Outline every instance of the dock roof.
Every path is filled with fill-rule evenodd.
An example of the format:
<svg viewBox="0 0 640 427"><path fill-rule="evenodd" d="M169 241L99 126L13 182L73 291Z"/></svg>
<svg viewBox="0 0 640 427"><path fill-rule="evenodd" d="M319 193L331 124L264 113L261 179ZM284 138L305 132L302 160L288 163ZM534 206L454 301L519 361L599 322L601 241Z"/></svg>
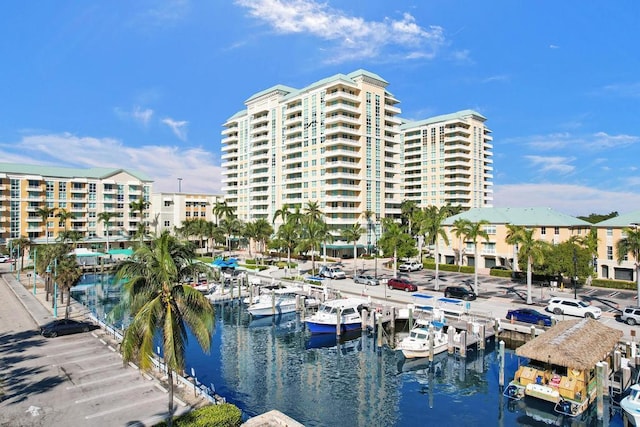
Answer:
<svg viewBox="0 0 640 427"><path fill-rule="evenodd" d="M534 360L574 369L583 370L593 369L597 363L606 359L607 355L613 351L623 334L621 330L609 327L593 319L586 318L579 320L571 320L559 322L542 334L516 349L516 354Z"/></svg>

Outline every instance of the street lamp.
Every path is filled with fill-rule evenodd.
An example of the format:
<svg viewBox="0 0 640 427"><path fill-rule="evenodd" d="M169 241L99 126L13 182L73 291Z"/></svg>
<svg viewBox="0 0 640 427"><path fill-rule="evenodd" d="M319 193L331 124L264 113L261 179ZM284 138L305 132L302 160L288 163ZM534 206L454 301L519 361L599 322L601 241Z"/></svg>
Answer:
<svg viewBox="0 0 640 427"><path fill-rule="evenodd" d="M574 299L577 299L577 252L576 247L574 242L573 251L573 262L574 266L573 277L574 297Z"/></svg>
<svg viewBox="0 0 640 427"><path fill-rule="evenodd" d="M181 193L181 188L182 178L178 177L180 178L177 178L179 186L179 191L177 192Z"/></svg>
<svg viewBox="0 0 640 427"><path fill-rule="evenodd" d="M34 249L33 266L33 279L34 277L33 284L33 294L36 295L36 285L37 271L36 267L37 263L37 248Z"/></svg>

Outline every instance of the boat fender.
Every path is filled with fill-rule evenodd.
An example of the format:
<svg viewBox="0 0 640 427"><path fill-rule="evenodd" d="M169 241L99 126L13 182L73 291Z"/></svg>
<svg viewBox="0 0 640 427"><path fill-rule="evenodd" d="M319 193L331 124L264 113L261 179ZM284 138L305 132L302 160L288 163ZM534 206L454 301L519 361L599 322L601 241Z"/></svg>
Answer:
<svg viewBox="0 0 640 427"><path fill-rule="evenodd" d="M561 408L563 412L568 414L571 413L572 410L571 403L567 401L563 400L561 403Z"/></svg>
<svg viewBox="0 0 640 427"><path fill-rule="evenodd" d="M517 392L518 392L517 388L514 386L510 386L508 392L509 396L513 397L517 396Z"/></svg>

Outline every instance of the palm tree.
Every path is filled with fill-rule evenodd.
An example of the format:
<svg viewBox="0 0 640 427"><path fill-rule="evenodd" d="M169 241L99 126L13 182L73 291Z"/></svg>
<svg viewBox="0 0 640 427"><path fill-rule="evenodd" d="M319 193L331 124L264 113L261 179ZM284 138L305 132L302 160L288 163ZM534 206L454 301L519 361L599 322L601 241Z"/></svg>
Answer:
<svg viewBox="0 0 640 427"><path fill-rule="evenodd" d="M463 262L463 255L464 249L462 245L462 238L466 236L469 232L471 221L461 218L457 218L453 223L452 232L458 239L458 260L459 272Z"/></svg>
<svg viewBox="0 0 640 427"><path fill-rule="evenodd" d="M165 231L148 245L142 245L137 248L132 258L123 262L118 268L116 278L124 281L124 296L122 308L126 307L132 317L131 323L125 331L122 343L123 361L135 361L144 370L151 370L151 359L153 355L154 338L160 337L167 371L169 388L168 421L170 426L174 410L173 405L173 371L182 372L185 367L185 350L187 342L187 327L196 338L205 352L209 352L214 318L214 312L211 304L200 292L189 286L180 284L182 277L192 277L207 268L204 264L193 262L195 253L192 245L182 243Z"/></svg>
<svg viewBox="0 0 640 427"><path fill-rule="evenodd" d="M382 247L393 248L393 277L397 278L397 269L398 247L400 247L406 239L407 234L402 229L402 227L391 218L383 218L383 225L385 231L379 242Z"/></svg>
<svg viewBox="0 0 640 427"><path fill-rule="evenodd" d="M524 228L520 233L516 234L515 240L519 245L519 251L527 260L527 304L532 304L532 270L534 264L540 264L544 262L544 256L546 245L546 241L538 240L533 237L535 229L530 229Z"/></svg>
<svg viewBox="0 0 640 427"><path fill-rule="evenodd" d="M357 276L356 275L357 265L357 243L360 238L365 230L356 223L350 228L343 229L341 235L345 240L349 242L353 242L354 258L354 266L353 277Z"/></svg>
<svg viewBox="0 0 640 427"><path fill-rule="evenodd" d="M481 220L475 223L471 222L469 227L466 231L465 238L472 241L474 246L474 291L477 296L478 294L478 267L479 262L478 251L478 244L477 246L478 238L481 237L486 241L490 240L488 234L484 229L485 225L489 224L489 222L485 220Z"/></svg>
<svg viewBox="0 0 640 427"><path fill-rule="evenodd" d="M49 228L48 219L50 216L54 215L57 209L58 208L50 208L45 205L37 210L37 215L41 217L43 222L44 222L45 227L45 231L46 243L48 246L48 232Z"/></svg>
<svg viewBox="0 0 640 427"><path fill-rule="evenodd" d="M281 208L275 211L272 221L272 224L274 224L279 216L282 219L283 223L287 223L287 218L290 213L289 208L287 204L284 204Z"/></svg>
<svg viewBox="0 0 640 427"><path fill-rule="evenodd" d="M629 227L625 227L622 232L627 236L616 242L617 260L619 264L627 258L629 254L633 257L637 284L637 291L638 301L640 301L640 230L637 228L633 229Z"/></svg>
<svg viewBox="0 0 640 427"><path fill-rule="evenodd" d="M435 206L430 206L425 209L426 215L426 233L429 244L435 244L435 290L439 291L439 241L441 237L448 246L449 240L443 225L444 220L449 216L449 210L445 207L439 208Z"/></svg>
<svg viewBox="0 0 640 427"><path fill-rule="evenodd" d="M307 221L313 221L317 222L321 220L324 214L320 209L318 201L308 201L306 206L303 211L306 216Z"/></svg>
<svg viewBox="0 0 640 427"><path fill-rule="evenodd" d="M257 237L258 233L256 223L254 222L249 222L243 225L242 233L243 237L249 240L248 248L248 252L249 258L252 258L252 246L251 241L257 241Z"/></svg>
<svg viewBox="0 0 640 427"><path fill-rule="evenodd" d="M266 250L267 241L273 233L273 227L269 224L267 220L263 219L259 219L255 221L256 234L255 236L260 244L260 249L262 253L263 257Z"/></svg>
<svg viewBox="0 0 640 427"><path fill-rule="evenodd" d="M129 206L134 217L140 217L140 222L138 225L136 233L140 240L140 244L142 245L144 238L146 234L146 225L144 221L144 212L149 206L149 202L142 197L136 201L132 201Z"/></svg>
<svg viewBox="0 0 640 427"><path fill-rule="evenodd" d="M412 230L413 222L413 218L415 213L418 209L416 201L410 200L403 200L400 207L401 209L401 213L403 220L403 222L406 221L408 228L408 234L413 237L413 228Z"/></svg>
<svg viewBox="0 0 640 427"><path fill-rule="evenodd" d="M224 217L220 223L219 227L223 230L226 238L226 243L227 249L231 254L231 242L232 236L236 234L240 231L242 227L242 223L237 218L231 217Z"/></svg>
<svg viewBox="0 0 640 427"><path fill-rule="evenodd" d="M514 246L513 271L518 271L518 246L517 246L522 238L522 234L525 230L524 226L520 226L511 224L506 224L507 231L505 239L505 243L509 244Z"/></svg>
<svg viewBox="0 0 640 427"><path fill-rule="evenodd" d="M226 200L221 202L216 202L212 210L212 212L216 219L216 225L218 225L220 219L233 217L235 209L231 206L228 206Z"/></svg>
<svg viewBox="0 0 640 427"><path fill-rule="evenodd" d="M76 255L65 255L60 258L57 263L55 279L62 290L60 294L61 302L65 291L67 295L67 304L65 312L65 318L68 318L69 314L70 300L70 289L78 283L83 274L82 269L78 266Z"/></svg>
<svg viewBox="0 0 640 427"><path fill-rule="evenodd" d="M319 251L321 243L325 240L326 229L323 223L315 222L308 222L301 232L301 238L296 248L297 252L311 252L312 266L312 271L315 272L315 253Z"/></svg>
<svg viewBox="0 0 640 427"><path fill-rule="evenodd" d="M107 238L106 252L108 253L110 249L110 229L109 231L111 219L117 217L117 213L113 212L104 211L99 213L97 217L98 222L104 222L105 226L106 240Z"/></svg>
<svg viewBox="0 0 640 427"><path fill-rule="evenodd" d="M376 218L375 217L375 213L371 210L367 210L363 212L363 215L366 221L367 225L367 231L368 235L367 244L367 251L370 255L371 249L371 231L373 223L372 219Z"/></svg>
<svg viewBox="0 0 640 427"><path fill-rule="evenodd" d="M24 254L27 248L31 248L31 242L29 238L25 236L20 236L20 237L11 241L11 243L14 248L16 247L19 249L19 253L17 254L20 259L19 268L23 268L24 264Z"/></svg>
<svg viewBox="0 0 640 427"><path fill-rule="evenodd" d="M60 222L64 224L64 231L66 232L68 229L68 220L73 219L75 218L75 214L72 213L63 208L61 208L56 215L59 218Z"/></svg>
<svg viewBox="0 0 640 427"><path fill-rule="evenodd" d="M287 250L287 275L288 273L288 269L291 262L291 253L295 248L299 239L299 233L297 228L294 224L290 223L285 223L279 227L276 236L279 240L280 239L283 245Z"/></svg>

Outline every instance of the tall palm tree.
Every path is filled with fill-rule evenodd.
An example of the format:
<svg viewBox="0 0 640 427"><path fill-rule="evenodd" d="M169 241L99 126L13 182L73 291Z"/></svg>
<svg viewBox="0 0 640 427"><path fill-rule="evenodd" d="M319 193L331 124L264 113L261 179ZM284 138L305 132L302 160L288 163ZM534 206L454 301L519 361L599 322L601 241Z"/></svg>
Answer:
<svg viewBox="0 0 640 427"><path fill-rule="evenodd" d="M252 246L251 241L257 241L258 232L257 227L255 222L247 222L243 227L242 231L242 236L249 240L248 248L248 252L249 258L252 258Z"/></svg>
<svg viewBox="0 0 640 427"><path fill-rule="evenodd" d="M144 238L146 234L146 224L144 220L144 214L145 210L149 208L149 202L142 197L134 202L133 200L129 205L129 207L134 216L135 217L139 217L140 219L136 233L140 239L140 244L142 245Z"/></svg>
<svg viewBox="0 0 640 427"><path fill-rule="evenodd" d="M276 210L273 216L272 223L273 224L275 224L276 220L280 217L283 223L287 223L287 218L290 213L289 208L287 204L283 204L281 208Z"/></svg>
<svg viewBox="0 0 640 427"><path fill-rule="evenodd" d="M401 213L403 220L403 224L406 220L408 234L413 237L413 219L415 212L419 209L416 202L412 200L403 200L400 207L401 209Z"/></svg>
<svg viewBox="0 0 640 427"><path fill-rule="evenodd" d="M227 249L231 254L231 241L232 237L240 232L242 228L242 223L237 218L231 217L224 217L221 221L219 226L223 231L226 238L226 243Z"/></svg>
<svg viewBox="0 0 640 427"><path fill-rule="evenodd" d="M449 216L449 210L445 207L430 206L425 209L426 217L426 228L425 226L428 244L434 244L435 248L435 291L439 290L439 241L441 237L448 246L449 242L448 237L443 225L443 221Z"/></svg>
<svg viewBox="0 0 640 427"><path fill-rule="evenodd" d="M229 206L225 200L221 202L216 202L212 210L212 212L216 219L216 225L219 225L221 219L233 217L235 209L231 206Z"/></svg>
<svg viewBox="0 0 640 427"><path fill-rule="evenodd" d="M24 255L26 250L31 247L31 242L29 238L25 236L20 236L20 237L11 241L12 247L17 248L19 251L17 255L20 259L19 268L23 268L24 264Z"/></svg>
<svg viewBox="0 0 640 427"><path fill-rule="evenodd" d="M397 278L397 269L398 249L403 243L408 235L402 230L402 227L391 218L383 218L383 226L385 231L379 241L380 245L386 248L393 248L393 277Z"/></svg>
<svg viewBox="0 0 640 427"><path fill-rule="evenodd" d="M634 262L637 285L637 293L638 301L640 301L640 230L637 228L633 229L629 227L625 227L622 232L627 236L616 242L617 261L620 263L630 254L633 258Z"/></svg>
<svg viewBox="0 0 640 427"><path fill-rule="evenodd" d="M187 342L187 327L196 338L205 352L209 352L214 318L213 307L202 294L190 286L179 283L185 277L192 277L207 268L204 264L193 262L195 253L192 245L182 243L165 231L148 245L142 245L137 248L132 258L123 262L118 268L116 277L124 282L124 295L122 308L127 308L133 320L125 331L122 343L123 361L135 361L144 370L151 369L151 359L153 355L154 338L160 337L167 369L169 387L168 422L170 426L174 410L173 403L173 371L182 372L185 367L185 350Z"/></svg>
<svg viewBox="0 0 640 427"><path fill-rule="evenodd" d="M469 227L466 231L465 238L472 241L474 246L474 291L477 296L478 294L478 269L479 265L478 248L478 238L481 237L486 241L490 240L488 235L484 228L489 222L485 220L481 220L477 222L472 222Z"/></svg>
<svg viewBox="0 0 640 427"><path fill-rule="evenodd" d="M375 214L373 211L369 210L365 210L363 213L364 218L367 224L367 231L368 235L367 242L367 251L370 255L371 249L371 233L373 222L375 218Z"/></svg>
<svg viewBox="0 0 640 427"><path fill-rule="evenodd" d="M308 201L303 211L308 221L320 221L324 215L322 211L320 210L318 201Z"/></svg>
<svg viewBox="0 0 640 427"><path fill-rule="evenodd" d="M301 239L295 249L299 252L311 252L312 269L315 273L315 253L319 252L320 246L325 239L326 230L323 223L315 222L309 222L301 229Z"/></svg>
<svg viewBox="0 0 640 427"><path fill-rule="evenodd" d="M513 266L513 271L518 271L518 245L522 239L522 234L525 230L525 227L511 224L506 224L507 231L505 239L506 244L513 245L514 249Z"/></svg>
<svg viewBox="0 0 640 427"><path fill-rule="evenodd" d="M299 235L298 228L293 224L287 222L280 226L276 234L276 238L280 239L287 251L287 275L288 273L288 269L291 262L291 253L297 245L299 239Z"/></svg>
<svg viewBox="0 0 640 427"><path fill-rule="evenodd" d="M68 221L75 218L75 214L66 210L66 209L62 208L60 209L59 209L56 215L59 219L61 223L63 223L64 229L65 233L68 229Z"/></svg>
<svg viewBox="0 0 640 427"><path fill-rule="evenodd" d="M471 221L461 218L457 218L453 223L452 231L453 235L458 238L458 260L459 272L463 262L463 255L464 249L462 245L462 240L469 232L471 225Z"/></svg>
<svg viewBox="0 0 640 427"><path fill-rule="evenodd" d="M267 242L273 233L273 227L269 224L267 220L261 218L255 221L256 233L256 239L260 244L260 248L259 248L262 253L263 257L266 250Z"/></svg>
<svg viewBox="0 0 640 427"><path fill-rule="evenodd" d="M55 278L61 290L60 294L61 300L66 291L67 297L67 303L65 313L65 318L68 318L70 309L70 289L78 283L83 274L82 269L78 266L76 255L66 255L61 257L57 263Z"/></svg>
<svg viewBox="0 0 640 427"><path fill-rule="evenodd" d="M530 229L524 228L520 233L516 235L516 241L519 245L519 253L527 259L527 304L532 304L532 272L534 264L540 264L544 262L544 255L546 246L546 242L534 238L535 229Z"/></svg>
<svg viewBox="0 0 640 427"><path fill-rule="evenodd" d="M97 217L98 222L103 222L105 225L105 231L107 242L106 249L107 254L110 249L110 226L111 220L118 215L114 212L103 211L99 213Z"/></svg>
<svg viewBox="0 0 640 427"><path fill-rule="evenodd" d="M360 225L356 223L349 228L343 229L341 235L345 240L349 242L353 242L353 250L354 264L353 277L355 277L357 272L357 243L364 231L364 230Z"/></svg>
<svg viewBox="0 0 640 427"><path fill-rule="evenodd" d="M48 233L49 229L48 218L55 214L57 210L57 208L50 208L45 205L37 210L37 215L41 217L43 222L44 222L45 227L45 231L46 243L48 246Z"/></svg>

